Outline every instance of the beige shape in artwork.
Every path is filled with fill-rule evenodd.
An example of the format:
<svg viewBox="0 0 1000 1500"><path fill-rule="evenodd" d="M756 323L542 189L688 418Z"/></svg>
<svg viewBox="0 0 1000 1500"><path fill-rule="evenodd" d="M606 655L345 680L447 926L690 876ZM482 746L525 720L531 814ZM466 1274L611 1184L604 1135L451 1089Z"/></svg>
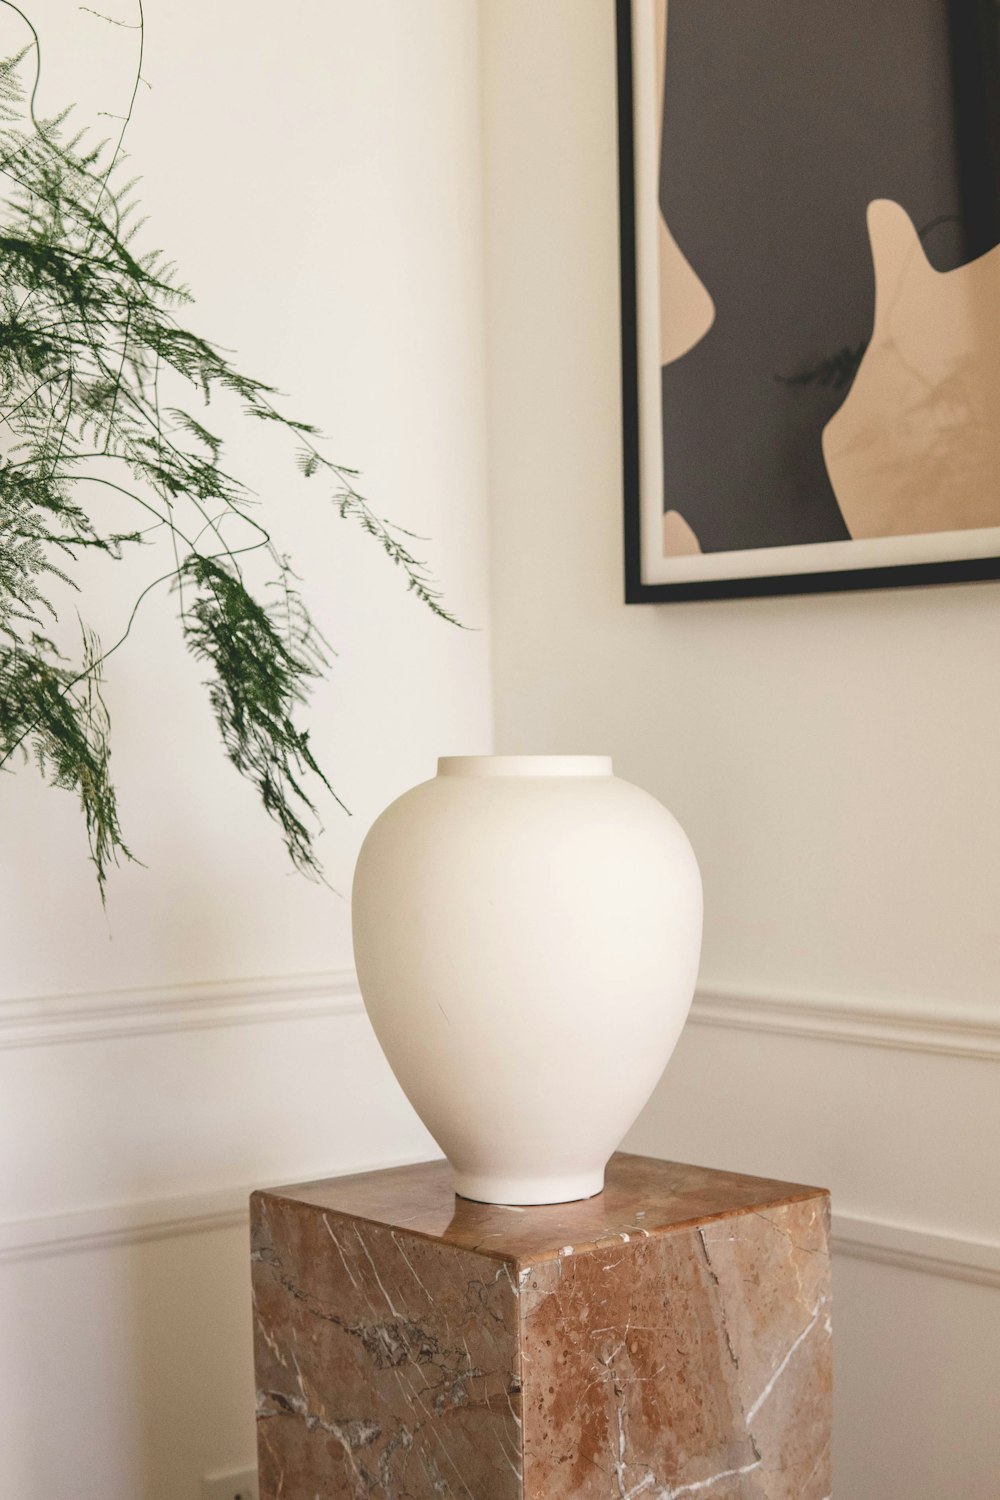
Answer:
<svg viewBox="0 0 1000 1500"><path fill-rule="evenodd" d="M657 220L658 244L658 290L660 365L665 365L681 358L697 345L710 329L716 317L713 299L676 242L660 209ZM670 509L663 516L662 549L663 557L678 557L701 554L701 546L693 529L677 510ZM667 38L667 0L653 0L657 71L657 124L664 118L665 67Z"/></svg>
<svg viewBox="0 0 1000 1500"><path fill-rule="evenodd" d="M700 554L702 550L697 536L689 524L678 511L671 509L665 513L663 520L663 553L664 557L695 555Z"/></svg>
<svg viewBox="0 0 1000 1500"><path fill-rule="evenodd" d="M679 359L699 343L712 326L716 315L713 299L675 240L660 210L658 218L658 268L660 363L665 365ZM665 66L667 39L667 0L654 0L654 19L657 68L657 125L664 119Z"/></svg>
<svg viewBox="0 0 1000 1500"><path fill-rule="evenodd" d="M875 310L872 336L847 399L823 430L823 452L832 487L852 538L910 535L1000 526L1000 246L965 265L942 274L929 264L918 233L903 207L890 200L876 200L869 205L867 217L875 274Z"/></svg>

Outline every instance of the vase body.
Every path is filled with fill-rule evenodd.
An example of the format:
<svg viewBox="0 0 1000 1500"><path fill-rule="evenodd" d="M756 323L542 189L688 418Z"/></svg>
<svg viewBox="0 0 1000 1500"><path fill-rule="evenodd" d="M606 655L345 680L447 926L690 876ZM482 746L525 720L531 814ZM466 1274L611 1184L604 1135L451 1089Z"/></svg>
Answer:
<svg viewBox="0 0 1000 1500"><path fill-rule="evenodd" d="M359 983L376 1035L404 1091L454 1168L458 1193L481 1201L512 1204L556 1203L591 1196L602 1190L605 1164L650 1095L676 1044L692 999L700 954L702 903L699 871L688 840L672 815L648 794L613 776L609 758L596 756L502 756L442 758L437 777L402 795L375 822L361 849L353 887L353 933Z"/></svg>

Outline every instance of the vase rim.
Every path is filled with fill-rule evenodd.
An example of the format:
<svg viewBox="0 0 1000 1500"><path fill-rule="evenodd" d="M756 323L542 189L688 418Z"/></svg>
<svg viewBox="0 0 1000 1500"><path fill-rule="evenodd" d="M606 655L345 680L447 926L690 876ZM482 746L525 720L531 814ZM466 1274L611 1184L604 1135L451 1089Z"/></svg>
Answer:
<svg viewBox="0 0 1000 1500"><path fill-rule="evenodd" d="M484 778L509 777L609 777L613 775L612 758L605 755L576 755L543 754L539 755L489 755L445 756L438 759L437 776Z"/></svg>

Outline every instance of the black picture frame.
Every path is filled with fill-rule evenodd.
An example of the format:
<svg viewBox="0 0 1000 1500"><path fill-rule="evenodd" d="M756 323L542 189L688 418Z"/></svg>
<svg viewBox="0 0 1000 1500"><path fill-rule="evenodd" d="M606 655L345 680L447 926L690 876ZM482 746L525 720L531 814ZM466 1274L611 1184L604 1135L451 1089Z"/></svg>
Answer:
<svg viewBox="0 0 1000 1500"><path fill-rule="evenodd" d="M624 591L626 604L674 603L703 600L826 593L1000 580L1000 554L949 560L673 582L645 582L642 575L640 481L640 415L637 263L635 113L633 70L633 0L616 0L616 44L619 198L621 357L624 515ZM965 0L951 0L952 62L959 83L955 97L967 101L956 128L962 148L963 188L966 211L972 215L986 213L984 182L996 184L1000 144L1000 129L987 131L987 115L1000 117L1000 76L995 45L989 49L994 65L984 72L982 33L969 24Z"/></svg>

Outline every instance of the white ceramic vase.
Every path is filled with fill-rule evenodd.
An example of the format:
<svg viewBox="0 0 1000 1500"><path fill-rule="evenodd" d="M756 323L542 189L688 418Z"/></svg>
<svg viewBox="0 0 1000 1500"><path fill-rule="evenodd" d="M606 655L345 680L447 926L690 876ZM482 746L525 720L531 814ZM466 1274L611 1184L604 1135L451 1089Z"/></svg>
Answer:
<svg viewBox="0 0 1000 1500"><path fill-rule="evenodd" d="M613 776L610 758L597 756L444 757L435 778L406 793L380 815L362 846L353 887L354 946L360 986L374 1029L401 1086L454 1168L457 1192L475 1200L518 1205L563 1202L601 1192L606 1163L653 1090L677 1042L693 996L700 952L702 903L700 875L690 844L674 817L650 795Z"/></svg>

